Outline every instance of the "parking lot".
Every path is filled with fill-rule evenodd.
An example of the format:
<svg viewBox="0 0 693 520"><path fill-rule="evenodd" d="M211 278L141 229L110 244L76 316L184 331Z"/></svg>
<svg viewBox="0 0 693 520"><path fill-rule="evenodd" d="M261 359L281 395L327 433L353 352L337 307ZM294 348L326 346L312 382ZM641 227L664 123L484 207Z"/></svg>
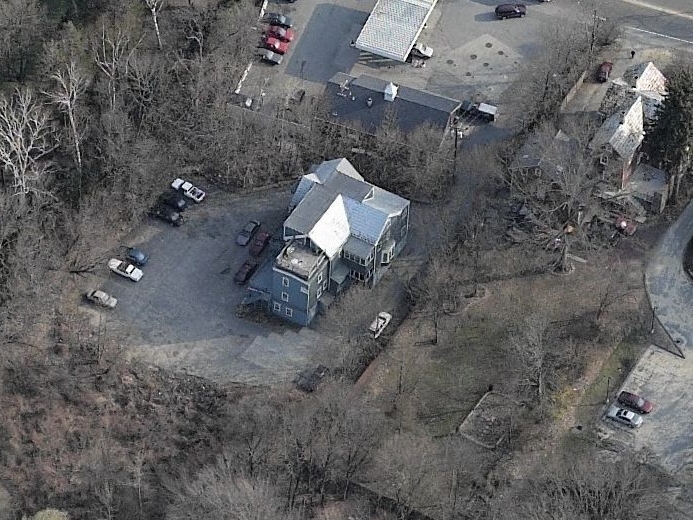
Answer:
<svg viewBox="0 0 693 520"><path fill-rule="evenodd" d="M275 381L290 380L312 357L311 348L320 343L318 335L309 330L299 335L295 329L275 322L259 323L237 317L237 307L246 291L234 283L234 274L248 256L248 247L236 246L235 239L238 232L249 219L260 219L263 229L274 233L281 227L290 195L286 190L274 190L255 195L235 196L212 190L204 202L185 210L185 224L177 229L155 219L146 220L124 246L136 246L151 255L142 279L136 283L108 272L105 263L97 278L89 281L89 288L97 286L118 299L117 308L98 312L86 303L83 308L101 320L100 326L116 335L129 354L152 364L177 370L183 370L221 382L263 383L270 378ZM112 257L122 257L122 251L112 251Z"/></svg>
<svg viewBox="0 0 693 520"><path fill-rule="evenodd" d="M258 62L254 64L240 91L245 95L256 99L263 98L263 106L273 106L273 98L285 98L292 90L303 89L310 95L321 95L327 80L337 72L345 72L355 76L366 74L462 100L483 101L499 105L499 119L503 114L503 97L525 60L534 56L542 44L539 40L545 28L557 23L563 18L579 19L584 16L578 3L527 1L528 16L520 19L498 20L493 16L497 0L440 0L418 40L434 48L434 55L422 67L415 63L402 63L361 52L349 45L356 40L374 5L375 0L338 0L329 4L311 0L302 0L295 3L269 1L266 12L279 12L292 18L296 35L281 65L273 66Z"/></svg>
<svg viewBox="0 0 693 520"><path fill-rule="evenodd" d="M693 477L693 439L690 434L693 429L693 397L690 387L690 382L693 378L693 363L688 359L682 359L653 345L649 347L626 380L621 389L642 395L654 403L654 409L650 414L644 415L643 425L635 431L605 420L604 425L610 438L638 449L648 449L656 456L659 464L676 475L687 478Z"/></svg>

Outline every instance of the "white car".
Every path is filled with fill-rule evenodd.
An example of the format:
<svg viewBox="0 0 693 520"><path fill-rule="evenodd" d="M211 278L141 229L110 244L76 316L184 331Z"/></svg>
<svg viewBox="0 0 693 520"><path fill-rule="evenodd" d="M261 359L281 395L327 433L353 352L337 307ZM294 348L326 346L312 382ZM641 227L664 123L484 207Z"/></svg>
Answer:
<svg viewBox="0 0 693 520"><path fill-rule="evenodd" d="M117 303L117 299L100 290L89 290L85 295L86 299L93 303L104 307L111 308L115 308Z"/></svg>
<svg viewBox="0 0 693 520"><path fill-rule="evenodd" d="M121 260L115 259L109 259L108 266L111 271L117 274L136 282L142 278L143 272L139 269L133 265L127 262Z"/></svg>
<svg viewBox="0 0 693 520"><path fill-rule="evenodd" d="M607 412L606 417L614 421L632 428L636 428L640 427L643 421L643 417L639 414L612 404Z"/></svg>
<svg viewBox="0 0 693 520"><path fill-rule="evenodd" d="M173 181L171 185L173 189L180 191L187 197L199 203L205 198L206 194L204 191L196 187L191 183L183 180L183 179L178 178Z"/></svg>
<svg viewBox="0 0 693 520"><path fill-rule="evenodd" d="M386 312L380 312L373 322L369 325L369 330L374 338L378 338L390 322L392 318L392 315Z"/></svg>

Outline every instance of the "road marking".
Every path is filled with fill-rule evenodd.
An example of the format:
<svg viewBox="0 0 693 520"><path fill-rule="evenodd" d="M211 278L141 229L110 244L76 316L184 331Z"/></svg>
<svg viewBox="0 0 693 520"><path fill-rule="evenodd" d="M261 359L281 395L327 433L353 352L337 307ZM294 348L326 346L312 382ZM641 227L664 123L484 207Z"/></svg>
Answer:
<svg viewBox="0 0 693 520"><path fill-rule="evenodd" d="M621 0L622 2L653 10L662 12L671 15L685 18L693 20L693 15L687 14L682 12L648 3L641 0Z"/></svg>
<svg viewBox="0 0 693 520"><path fill-rule="evenodd" d="M635 27L630 26L626 26L626 29L635 30L633 31L643 32L648 34L681 42L691 45L693 45L693 41L683 39L664 34L651 31Z"/></svg>

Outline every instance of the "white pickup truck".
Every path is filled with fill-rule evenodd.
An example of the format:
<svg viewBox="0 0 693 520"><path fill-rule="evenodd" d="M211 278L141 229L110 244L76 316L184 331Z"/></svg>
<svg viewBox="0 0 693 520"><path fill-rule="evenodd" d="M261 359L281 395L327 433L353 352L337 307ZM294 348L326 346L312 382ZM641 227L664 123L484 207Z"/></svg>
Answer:
<svg viewBox="0 0 693 520"><path fill-rule="evenodd" d="M392 315L386 312L380 312L370 325L369 330L373 337L374 338L378 338L390 322L392 318Z"/></svg>

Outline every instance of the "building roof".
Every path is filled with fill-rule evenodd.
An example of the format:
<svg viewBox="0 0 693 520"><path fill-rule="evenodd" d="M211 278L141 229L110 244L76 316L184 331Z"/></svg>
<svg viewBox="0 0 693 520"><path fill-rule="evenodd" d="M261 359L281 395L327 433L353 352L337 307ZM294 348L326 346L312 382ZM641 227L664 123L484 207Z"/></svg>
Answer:
<svg viewBox="0 0 693 520"><path fill-rule="evenodd" d="M652 62L635 64L627 69L623 75L623 79L633 88L637 90L650 91L655 91L662 95L666 93L666 78L656 67Z"/></svg>
<svg viewBox="0 0 693 520"><path fill-rule="evenodd" d="M631 159L644 138L644 119L642 99L639 95L633 104L627 111L617 112L608 118L596 133L589 146L592 149L597 149L607 144L623 159Z"/></svg>
<svg viewBox="0 0 693 520"><path fill-rule="evenodd" d="M385 230L389 218L400 213L409 206L409 201L342 171L355 171L345 158L339 161L328 161L302 178L299 188L305 179L310 178L310 187L301 198L297 198L298 188L291 201L297 203L284 224L284 230L307 237L330 258L334 258L350 238L354 237L370 244L376 244Z"/></svg>
<svg viewBox="0 0 693 520"><path fill-rule="evenodd" d="M437 0L378 0L355 43L355 47L361 50L402 62L406 60L436 4Z"/></svg>
<svg viewBox="0 0 693 520"><path fill-rule="evenodd" d="M337 173L341 173L341 177L354 179L363 182L363 178L346 159L342 158L323 162L318 165L314 165L309 172L301 178L294 192L290 206L292 209L300 202L314 184L323 184L329 181L329 179Z"/></svg>
<svg viewBox="0 0 693 520"><path fill-rule="evenodd" d="M361 123L366 131L373 132L379 127L391 110L394 111L397 126L403 131L408 132L422 125L430 125L445 130L450 122L451 116L460 108L460 101L423 90L414 89L403 85L398 85L394 101L385 100L385 91L391 83L381 79L363 75L357 78L343 73L337 73L328 82L326 88L331 106L331 114L338 118Z"/></svg>
<svg viewBox="0 0 693 520"><path fill-rule="evenodd" d="M365 259L370 255L373 250L373 245L356 237L352 236L347 241L344 246L344 250L349 252L363 259Z"/></svg>
<svg viewBox="0 0 693 520"><path fill-rule="evenodd" d="M282 250L276 258L276 266L282 269L293 273L305 279L309 278L312 271L319 265L322 255L313 251L309 248L299 243L293 242L289 242Z"/></svg>
<svg viewBox="0 0 693 520"><path fill-rule="evenodd" d="M634 89L623 79L617 78L610 85L602 101L599 111L603 117L608 117L618 111L624 111L631 107L638 97L642 97L644 116L645 120L651 122L655 119L657 109L665 98L662 94L654 90L638 90Z"/></svg>

